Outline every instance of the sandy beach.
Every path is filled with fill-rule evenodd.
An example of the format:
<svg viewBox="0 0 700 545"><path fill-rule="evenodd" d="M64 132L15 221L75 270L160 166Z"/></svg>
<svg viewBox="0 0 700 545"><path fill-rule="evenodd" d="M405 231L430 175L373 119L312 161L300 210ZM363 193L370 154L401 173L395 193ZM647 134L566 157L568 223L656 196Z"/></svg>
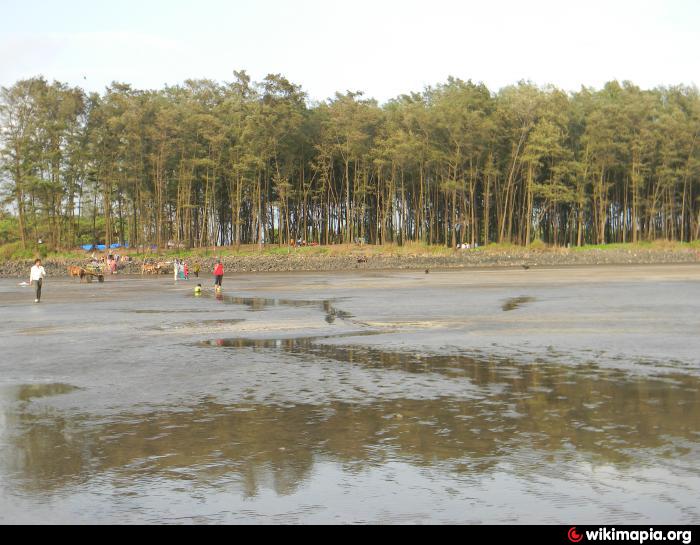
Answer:
<svg viewBox="0 0 700 545"><path fill-rule="evenodd" d="M593 524L600 520L616 523L698 524L700 479L700 264L443 271L364 271L328 273L228 274L219 298L207 279L202 298L193 296L194 281L174 283L171 278L110 277L103 285L48 278L40 306L17 280L0 280L1 342L0 387L0 521L93 522L410 522Z"/></svg>

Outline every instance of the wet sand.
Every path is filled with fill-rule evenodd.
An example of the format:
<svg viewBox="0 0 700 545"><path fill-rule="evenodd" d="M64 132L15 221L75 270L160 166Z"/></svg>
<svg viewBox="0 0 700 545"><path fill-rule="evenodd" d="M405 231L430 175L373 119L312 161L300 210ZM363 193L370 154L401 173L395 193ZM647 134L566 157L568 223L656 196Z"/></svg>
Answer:
<svg viewBox="0 0 700 545"><path fill-rule="evenodd" d="M32 291L0 279L0 345L0 522L333 523L423 523L698 524L700 513L700 265L680 265L418 273L396 272L242 275L227 277L219 300L207 284L203 298L193 297L194 282L174 284L171 279L111 278L103 285L48 279L41 305L34 305Z"/></svg>

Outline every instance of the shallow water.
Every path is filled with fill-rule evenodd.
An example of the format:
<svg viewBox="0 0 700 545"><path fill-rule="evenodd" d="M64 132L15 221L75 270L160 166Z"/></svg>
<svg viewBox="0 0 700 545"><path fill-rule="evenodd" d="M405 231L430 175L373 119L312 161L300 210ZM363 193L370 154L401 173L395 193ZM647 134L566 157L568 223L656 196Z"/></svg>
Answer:
<svg viewBox="0 0 700 545"><path fill-rule="evenodd" d="M258 275L227 278L227 290L218 299L212 289L195 299L192 285L161 280L109 279L105 285L82 285L61 281L47 284L42 305L30 305L31 292L0 280L0 345L0 523L31 522L455 523L666 524L700 523L700 267L664 267L411 274Z"/></svg>

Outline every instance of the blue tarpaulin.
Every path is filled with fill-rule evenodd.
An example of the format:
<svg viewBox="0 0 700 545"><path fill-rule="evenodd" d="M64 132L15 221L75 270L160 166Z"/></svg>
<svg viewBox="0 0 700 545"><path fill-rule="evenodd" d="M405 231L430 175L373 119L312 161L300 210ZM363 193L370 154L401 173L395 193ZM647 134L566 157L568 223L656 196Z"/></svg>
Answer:
<svg viewBox="0 0 700 545"><path fill-rule="evenodd" d="M86 251L91 251L95 249L100 251L104 251L107 249L106 245L84 245L80 247ZM129 243L123 245L121 244L112 244L109 249L117 249L124 248L129 249Z"/></svg>

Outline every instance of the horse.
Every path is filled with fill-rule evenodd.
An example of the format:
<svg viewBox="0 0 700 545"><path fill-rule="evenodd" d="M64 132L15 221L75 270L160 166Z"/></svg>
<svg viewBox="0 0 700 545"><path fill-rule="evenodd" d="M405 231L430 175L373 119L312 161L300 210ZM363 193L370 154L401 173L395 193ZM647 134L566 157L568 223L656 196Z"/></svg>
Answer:
<svg viewBox="0 0 700 545"><path fill-rule="evenodd" d="M148 274L151 275L158 275L159 273L159 265L145 264L144 263L142 271L142 275Z"/></svg>

